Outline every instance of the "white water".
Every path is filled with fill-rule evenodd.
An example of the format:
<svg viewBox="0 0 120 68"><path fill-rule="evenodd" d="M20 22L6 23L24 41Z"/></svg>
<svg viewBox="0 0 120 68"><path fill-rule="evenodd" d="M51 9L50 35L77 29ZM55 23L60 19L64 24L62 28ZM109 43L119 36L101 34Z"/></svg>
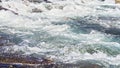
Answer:
<svg viewBox="0 0 120 68"><path fill-rule="evenodd" d="M44 55L48 57L54 58L56 62L59 61L69 63L74 63L80 60L97 60L103 62L103 61L108 63L112 65L119 65L120 63L120 30L119 32L120 26L120 6L119 4L115 5L113 0L107 0L103 2L102 1L94 0L84 0L84 4L81 0L48 0L52 2L53 3L44 3L46 2L38 3L23 2L20 0L14 0L4 1L0 4L3 6L13 11L18 13L18 15L16 15L10 11L1 10L0 13L0 31L6 34L14 36L11 38L17 37L16 39L11 42L16 43L15 46L11 46L5 47L5 51L7 52L11 49L12 49L12 53L16 51L21 52L26 55L33 54L37 55L38 58L40 55ZM33 11L31 10L35 8L39 9L43 12L31 12ZM115 32L114 29L118 33L113 33ZM108 32L106 31L104 30L108 30Z"/></svg>

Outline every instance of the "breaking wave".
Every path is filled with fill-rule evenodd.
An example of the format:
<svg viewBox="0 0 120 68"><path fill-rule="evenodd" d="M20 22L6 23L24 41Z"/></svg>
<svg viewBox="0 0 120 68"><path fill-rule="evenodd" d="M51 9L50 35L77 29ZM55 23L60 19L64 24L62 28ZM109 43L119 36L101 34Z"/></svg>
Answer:
<svg viewBox="0 0 120 68"><path fill-rule="evenodd" d="M106 68L115 67L119 68L120 64L120 5L118 5L114 4L114 1L110 0L104 0L106 1L98 0L70 0L72 1L66 0L49 0L50 2L51 3L41 2L43 1L37 2L28 2L30 1L25 2L20 0L3 0L2 4L0 5L8 9L10 9L7 11L3 10L0 11L0 45L3 45L0 50L1 52L10 53L15 53L15 52L26 55L32 55L38 58L42 55L53 58L56 62L70 63L74 63L78 62L82 60L95 60L92 62L96 62L102 63L106 65ZM14 14L13 12L9 11L10 10L11 10L19 14Z"/></svg>

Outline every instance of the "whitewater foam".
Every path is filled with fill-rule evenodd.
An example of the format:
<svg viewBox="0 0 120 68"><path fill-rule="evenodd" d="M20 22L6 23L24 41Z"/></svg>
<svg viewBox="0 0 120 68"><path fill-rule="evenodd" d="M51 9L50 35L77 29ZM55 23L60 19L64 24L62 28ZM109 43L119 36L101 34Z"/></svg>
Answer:
<svg viewBox="0 0 120 68"><path fill-rule="evenodd" d="M119 56L120 58L120 39L119 37L120 33L119 28L120 30L120 18L120 8L119 10L120 5L115 5L113 0L100 1L94 0L95 1L85 0L84 4L81 0L70 0L72 1L66 0L62 0L64 1L58 0L49 0L53 3L44 3L46 2L38 3L34 3L28 2L27 6L24 2L23 2L19 0L11 0L9 1L3 1L1 4L2 6L18 13L18 15L16 15L10 11L1 10L0 13L0 31L6 34L11 35L12 35L21 39L23 40L13 46L9 46L3 47L4 52L9 52L13 53L18 51L23 53L24 54L28 55L33 54L44 55L48 57L54 58L57 62L58 61L66 63L74 63L81 60L96 60L102 62L100 63L105 62L112 65L120 65ZM42 10L42 12L32 12L32 8L33 9L36 8ZM116 34L109 31L111 29L116 30ZM12 51L9 50L11 49Z"/></svg>

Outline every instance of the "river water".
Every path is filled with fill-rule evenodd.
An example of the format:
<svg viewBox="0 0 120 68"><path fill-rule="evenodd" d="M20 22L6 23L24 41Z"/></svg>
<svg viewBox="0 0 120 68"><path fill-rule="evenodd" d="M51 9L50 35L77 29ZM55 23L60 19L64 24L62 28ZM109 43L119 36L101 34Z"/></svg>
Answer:
<svg viewBox="0 0 120 68"><path fill-rule="evenodd" d="M71 0L50 0L51 2L52 3L47 3L43 2L39 3L25 2L20 1L22 0L10 0L6 1L2 0L4 1L0 4L4 7L17 13L19 14L17 15L10 11L1 10L0 13L0 45L5 45L1 47L0 51L5 53L18 53L26 55L31 55L35 57L39 58L42 56L44 56L52 58L57 62L70 63L77 63L82 60L90 60L91 63L103 64L106 68L120 68L120 5L118 4L114 4L113 0L100 1L100 0Z"/></svg>

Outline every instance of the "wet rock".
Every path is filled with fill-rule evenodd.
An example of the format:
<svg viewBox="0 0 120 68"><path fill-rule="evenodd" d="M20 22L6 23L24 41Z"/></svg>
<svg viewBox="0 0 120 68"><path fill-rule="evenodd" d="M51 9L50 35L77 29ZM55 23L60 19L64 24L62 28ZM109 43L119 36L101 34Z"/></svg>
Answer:
<svg viewBox="0 0 120 68"><path fill-rule="evenodd" d="M31 64L13 64L3 63L5 64L1 63L0 66L1 68L3 66L7 68L12 67L25 68L104 68L96 64L87 65L85 66L73 64L60 64L62 65L57 64L43 65L39 65L33 64L29 65Z"/></svg>
<svg viewBox="0 0 120 68"><path fill-rule="evenodd" d="M42 62L40 63L48 65L53 63L54 62L53 59L49 58L43 58Z"/></svg>
<svg viewBox="0 0 120 68"><path fill-rule="evenodd" d="M101 1L106 1L104 0L98 0Z"/></svg>
<svg viewBox="0 0 120 68"><path fill-rule="evenodd" d="M44 1L45 0L27 0L30 2L35 2L40 3Z"/></svg>
<svg viewBox="0 0 120 68"><path fill-rule="evenodd" d="M1 54L0 55L0 62L7 63L19 63L28 64L26 63L33 64L39 64L40 62L35 58L33 58L29 56L16 54L8 53L3 53Z"/></svg>
<svg viewBox="0 0 120 68"><path fill-rule="evenodd" d="M1 6L0 6L0 10L9 10L5 8Z"/></svg>
<svg viewBox="0 0 120 68"><path fill-rule="evenodd" d="M15 14L16 15L18 15L18 13L9 9L8 9L4 7L0 6L0 10L10 11L11 12Z"/></svg>
<svg viewBox="0 0 120 68"><path fill-rule="evenodd" d="M53 59L47 58L43 58L45 57L41 58L44 60L40 61L36 58L29 56L14 54L6 54L8 53L4 54L1 56L0 54L0 62L2 62L2 64L0 64L0 67L5 64L5 66L9 66L9 68L11 64L11 67L17 67L20 66L18 67L22 68L20 67L25 68L23 67L28 68L105 68L104 64L99 63L96 61L92 60L80 61L76 63L52 63L54 62ZM107 65L106 68L109 68Z"/></svg>
<svg viewBox="0 0 120 68"><path fill-rule="evenodd" d="M46 0L28 0L29 2L40 3L42 2L51 3L50 1Z"/></svg>
<svg viewBox="0 0 120 68"><path fill-rule="evenodd" d="M26 55L14 53L0 53L0 62L5 63L16 63L29 64L34 64L47 65L53 64L53 60L49 58L42 57L42 56L38 58L35 57L31 55Z"/></svg>
<svg viewBox="0 0 120 68"><path fill-rule="evenodd" d="M35 8L31 10L33 11L31 12L35 13L39 13L43 12L41 9Z"/></svg>

